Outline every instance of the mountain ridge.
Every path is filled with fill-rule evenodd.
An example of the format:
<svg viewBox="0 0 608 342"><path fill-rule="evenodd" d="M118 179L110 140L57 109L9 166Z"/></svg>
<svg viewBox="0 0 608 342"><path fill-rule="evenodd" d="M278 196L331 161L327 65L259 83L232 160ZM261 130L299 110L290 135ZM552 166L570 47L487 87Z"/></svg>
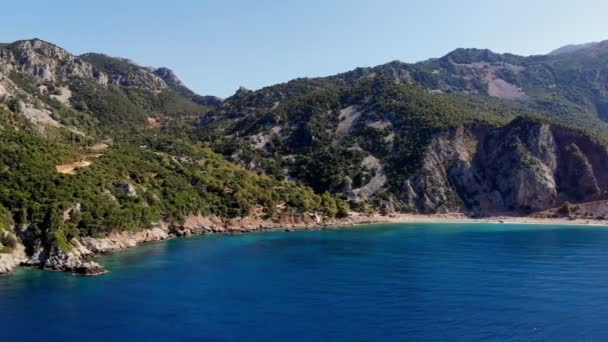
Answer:
<svg viewBox="0 0 608 342"><path fill-rule="evenodd" d="M327 77L301 78L253 91L243 88L227 99L198 95L183 84L170 69L142 67L127 59L93 53L76 56L59 47L36 39L8 44L0 49L0 219L0 250L17 253L29 264L49 269L99 271L98 265L83 263L80 246L88 238L146 231L159 225L174 227L181 235L187 218L202 217L228 222L326 222L355 213L442 213L455 211L471 216L524 215L569 203L604 199L608 188L608 123L608 47L601 43L572 53L528 57L495 53L486 49L457 49L444 56L413 64L396 61L374 67L356 69ZM212 230L205 218L195 230L202 232Z"/></svg>
<svg viewBox="0 0 608 342"><path fill-rule="evenodd" d="M0 272L4 273L22 263L30 266L88 274L103 272L102 266L82 260L89 254L82 254L82 239L138 231L145 242L156 226L173 227L170 234L186 234L182 227L189 216L216 217L212 227L205 221L189 228L202 232L219 229L222 219L227 224L241 217L267 222L318 223L347 215L346 202L333 196L314 193L309 187L241 169L199 142L188 139L182 132L193 126L199 117L222 101L195 94L181 83L170 70L141 67L125 60L98 54L75 56L55 45L38 40L26 40L0 48L0 221ZM125 244L137 243L130 239Z"/></svg>

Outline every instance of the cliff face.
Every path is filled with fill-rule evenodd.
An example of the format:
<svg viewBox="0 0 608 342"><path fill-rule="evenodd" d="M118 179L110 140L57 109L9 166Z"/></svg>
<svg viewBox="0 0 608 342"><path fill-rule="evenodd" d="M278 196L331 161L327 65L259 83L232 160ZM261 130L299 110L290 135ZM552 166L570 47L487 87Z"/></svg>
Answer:
<svg viewBox="0 0 608 342"><path fill-rule="evenodd" d="M504 127L472 126L464 127L437 134L426 151L422 167L404 183L401 195L403 201L417 211L427 213L438 212L461 211L476 215L489 215L501 213L526 213L543 209L560 204L564 201L589 201L599 198L605 192L607 185L604 167L608 161L608 152L606 148L594 142L589 138L575 131L557 126L519 119Z"/></svg>
<svg viewBox="0 0 608 342"><path fill-rule="evenodd" d="M88 54L81 56L75 56L63 49L52 44L37 39L14 42L6 48L0 50L0 71L7 74L13 71L32 76L38 79L55 83L66 83L75 78L87 80L103 85L135 86L153 90L161 90L168 87L163 79L155 74L154 69L141 67L127 60L115 58L100 54Z"/></svg>

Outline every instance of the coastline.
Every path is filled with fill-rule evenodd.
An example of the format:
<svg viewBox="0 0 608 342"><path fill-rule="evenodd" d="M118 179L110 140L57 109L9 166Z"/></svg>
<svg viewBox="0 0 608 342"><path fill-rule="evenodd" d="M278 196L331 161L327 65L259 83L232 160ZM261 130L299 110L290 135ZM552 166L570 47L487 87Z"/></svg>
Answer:
<svg viewBox="0 0 608 342"><path fill-rule="evenodd" d="M514 224L549 225L595 226L608 226L608 220L586 219L550 218L543 218L524 216L506 216L502 215L480 218L472 218L459 213L449 213L445 214L399 214L375 217L370 224L377 223L457 223Z"/></svg>
<svg viewBox="0 0 608 342"><path fill-rule="evenodd" d="M553 218L546 218L507 216L495 216L483 218L471 218L459 213L441 214L392 214L384 216L377 214L353 214L347 218L322 221L315 215L304 215L272 220L265 220L249 218L226 220L216 217L189 216L183 225L172 225L160 223L149 229L136 232L116 232L100 238L84 237L72 240L73 250L69 252L55 251L43 262L38 254L29 258L25 257L22 245L12 254L0 254L0 276L10 275L17 267L37 267L45 270L69 272L76 275L94 276L104 274L108 272L103 266L89 259L102 255L136 247L146 243L163 241L175 238L213 234L233 235L257 232L314 230L342 228L379 224L515 224L586 226L608 226L608 220Z"/></svg>

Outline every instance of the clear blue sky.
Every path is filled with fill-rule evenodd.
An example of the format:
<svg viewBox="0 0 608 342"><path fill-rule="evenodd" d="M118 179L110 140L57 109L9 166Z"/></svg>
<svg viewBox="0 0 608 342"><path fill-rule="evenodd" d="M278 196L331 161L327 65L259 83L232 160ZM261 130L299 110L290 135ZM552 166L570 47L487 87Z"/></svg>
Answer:
<svg viewBox="0 0 608 342"><path fill-rule="evenodd" d="M511 0L507 1L435 0L418 1L396 0L301 0L248 0L197 1L191 0L119 0L90 1L78 0L32 0L3 2L0 14L0 42L37 37L55 43L76 54L93 51L129 58L143 65L170 67L192 89L202 94L229 96L241 85L254 89L304 76L324 76L346 71L358 66L373 66L397 59L412 62L440 56L458 47L477 47L525 55L545 53L562 45L608 39L608 1L603 0Z"/></svg>

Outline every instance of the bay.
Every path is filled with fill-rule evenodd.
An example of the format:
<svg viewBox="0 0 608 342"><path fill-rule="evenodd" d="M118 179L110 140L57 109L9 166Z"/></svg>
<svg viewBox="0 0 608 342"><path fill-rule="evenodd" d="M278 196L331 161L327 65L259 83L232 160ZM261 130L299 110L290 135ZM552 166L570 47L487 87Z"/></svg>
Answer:
<svg viewBox="0 0 608 342"><path fill-rule="evenodd" d="M256 233L237 236L203 236L155 243L97 258L111 273L97 277L83 277L23 268L10 277L0 278L0 341L69 340L216 340L225 341L260 340L322 341L328 340L415 341L526 340L608 340L608 229L599 227L493 224L393 224L315 231Z"/></svg>

